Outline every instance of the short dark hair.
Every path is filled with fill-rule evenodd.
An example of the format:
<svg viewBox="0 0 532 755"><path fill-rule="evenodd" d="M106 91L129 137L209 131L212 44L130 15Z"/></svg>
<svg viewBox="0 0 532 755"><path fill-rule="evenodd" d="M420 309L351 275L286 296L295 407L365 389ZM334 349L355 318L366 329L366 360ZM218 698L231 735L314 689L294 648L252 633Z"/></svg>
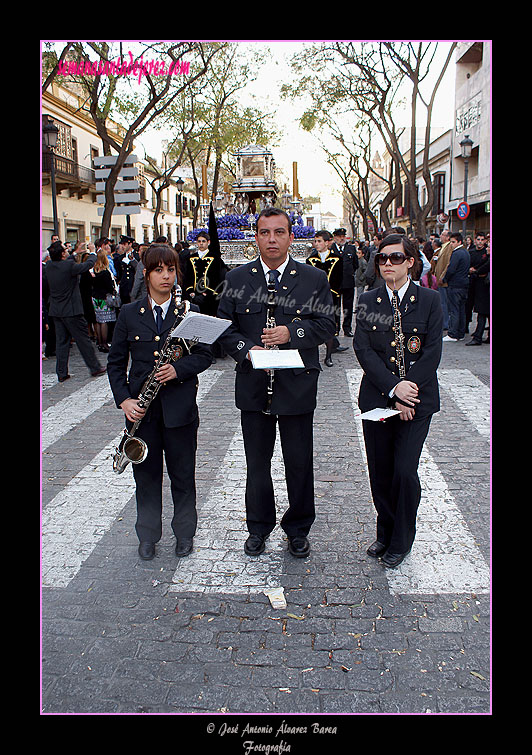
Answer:
<svg viewBox="0 0 532 755"><path fill-rule="evenodd" d="M314 237L319 237L323 238L324 241L330 241L332 237L330 232L326 230L320 230L315 233Z"/></svg>
<svg viewBox="0 0 532 755"><path fill-rule="evenodd" d="M283 210L275 207L269 206L262 210L258 216L256 224L256 228L258 229L259 222L262 217L279 216L283 216L287 219L288 225L288 232L291 233L292 231L292 223L290 218L288 214Z"/></svg>
<svg viewBox="0 0 532 755"><path fill-rule="evenodd" d="M463 237L461 233L459 232L453 232L451 233L450 234L450 238L454 238L461 242L463 242Z"/></svg>
<svg viewBox="0 0 532 755"><path fill-rule="evenodd" d="M200 231L197 235L196 240L201 237L205 238L208 241L210 241L210 235L206 232L204 231Z"/></svg>
<svg viewBox="0 0 532 755"><path fill-rule="evenodd" d="M107 237L102 237L97 240L96 240L95 244L96 248L99 248L105 244L110 243L110 239Z"/></svg>
<svg viewBox="0 0 532 755"><path fill-rule="evenodd" d="M62 259L64 248L63 244L59 241L56 241L47 248L49 253L51 261L57 261Z"/></svg>

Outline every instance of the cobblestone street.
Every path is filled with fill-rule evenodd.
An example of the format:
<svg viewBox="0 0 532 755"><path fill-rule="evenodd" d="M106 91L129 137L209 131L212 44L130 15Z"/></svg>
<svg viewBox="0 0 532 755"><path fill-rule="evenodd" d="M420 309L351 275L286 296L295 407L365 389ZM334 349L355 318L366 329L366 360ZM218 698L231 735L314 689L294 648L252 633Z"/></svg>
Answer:
<svg viewBox="0 0 532 755"><path fill-rule="evenodd" d="M170 490L165 477L165 521L154 561L141 562L136 549L134 483L130 465L122 475L112 473L112 454L123 427L123 413L114 406L107 377L91 378L75 346L70 357L71 380L58 384L54 357L42 362L42 713L144 714L202 714L200 728L236 725L230 715L282 715L273 726L272 743L283 714L310 714L309 722L341 714L486 714L490 712L490 347L465 348L465 341L444 344L439 374L442 409L433 419L419 468L423 490L414 549L397 570L388 570L365 553L376 533L356 397L361 371L352 349L333 356L334 366L321 372L314 429L316 521L310 533L311 553L307 559L293 559L278 525L270 537L264 555L254 559L243 554L246 531L244 513L245 466L239 414L234 405L234 362L226 357L200 375L199 406L201 419L197 459L198 527L192 555L177 559L170 524ZM282 457L276 448L275 473L278 511L286 508ZM283 586L287 608L274 609L264 590Z"/></svg>

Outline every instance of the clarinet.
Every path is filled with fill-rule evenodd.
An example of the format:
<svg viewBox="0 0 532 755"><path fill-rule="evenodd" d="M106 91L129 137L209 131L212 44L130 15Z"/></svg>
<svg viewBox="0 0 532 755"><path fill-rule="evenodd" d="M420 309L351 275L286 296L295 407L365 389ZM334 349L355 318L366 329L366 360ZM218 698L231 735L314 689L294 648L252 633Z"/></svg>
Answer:
<svg viewBox="0 0 532 755"><path fill-rule="evenodd" d="M404 335L402 329L401 316L399 306L398 290L393 290L391 299L393 314L393 326L396 354L396 362L398 366L399 376L403 380L406 374L404 350Z"/></svg>
<svg viewBox="0 0 532 755"><path fill-rule="evenodd" d="M267 305L266 329L276 328L276 323L274 313L276 305L276 290L274 281L269 281L267 287L268 294ZM275 373L275 369L268 369L268 380L266 406L262 413L269 415L271 414L271 406L274 387ZM273 345L265 348L278 349L278 345Z"/></svg>

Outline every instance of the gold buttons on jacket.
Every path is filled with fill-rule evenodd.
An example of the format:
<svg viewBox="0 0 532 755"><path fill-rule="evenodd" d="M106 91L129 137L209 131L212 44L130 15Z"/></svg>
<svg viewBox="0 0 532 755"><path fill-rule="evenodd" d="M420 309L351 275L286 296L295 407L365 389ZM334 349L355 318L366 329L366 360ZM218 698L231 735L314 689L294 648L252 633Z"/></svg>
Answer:
<svg viewBox="0 0 532 755"><path fill-rule="evenodd" d="M394 341L393 341L389 344L393 347L397 346L396 345L396 342Z"/></svg>
<svg viewBox="0 0 532 755"><path fill-rule="evenodd" d="M390 359L391 362L395 362L395 357L393 356L391 356Z"/></svg>
<svg viewBox="0 0 532 755"><path fill-rule="evenodd" d="M158 351L154 351L153 354L156 358L157 357L159 356L159 352Z"/></svg>
<svg viewBox="0 0 532 755"><path fill-rule="evenodd" d="M160 340L160 336L158 335L156 335L154 339L155 341L159 341Z"/></svg>
<svg viewBox="0 0 532 755"><path fill-rule="evenodd" d="M135 339L137 342L140 338L140 336L136 335L135 338Z"/></svg>

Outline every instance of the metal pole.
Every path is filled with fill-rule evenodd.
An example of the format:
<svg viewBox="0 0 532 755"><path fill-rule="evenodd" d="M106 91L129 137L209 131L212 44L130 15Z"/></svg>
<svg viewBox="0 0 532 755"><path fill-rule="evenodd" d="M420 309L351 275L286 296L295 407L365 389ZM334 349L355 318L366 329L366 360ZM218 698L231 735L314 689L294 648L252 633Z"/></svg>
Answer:
<svg viewBox="0 0 532 755"><path fill-rule="evenodd" d="M51 176L52 198L53 215L54 233L55 235L59 235L59 226L58 222L57 201L56 186L55 173L55 155L52 149L50 147L51 161Z"/></svg>
<svg viewBox="0 0 532 755"><path fill-rule="evenodd" d="M469 162L468 158L464 158L464 202L467 203L468 181L468 162ZM462 222L462 232L464 244L465 244L466 230L467 218L464 218Z"/></svg>

